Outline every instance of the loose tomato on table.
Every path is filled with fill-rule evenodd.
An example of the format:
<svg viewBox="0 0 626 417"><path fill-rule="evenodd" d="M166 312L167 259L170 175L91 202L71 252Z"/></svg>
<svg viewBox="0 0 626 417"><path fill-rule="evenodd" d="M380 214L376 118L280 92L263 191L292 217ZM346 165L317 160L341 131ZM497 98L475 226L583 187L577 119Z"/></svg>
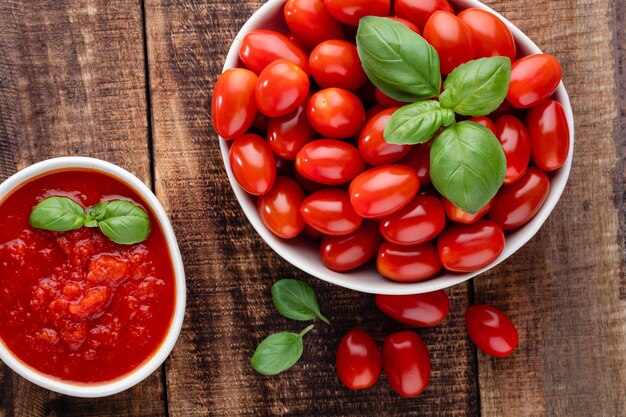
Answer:
<svg viewBox="0 0 626 417"><path fill-rule="evenodd" d="M391 0L324 0L324 4L332 16L343 23L353 26L358 26L360 19L365 16L386 16L389 14L391 6Z"/></svg>
<svg viewBox="0 0 626 417"><path fill-rule="evenodd" d="M268 30L253 30L244 37L239 53L240 58L245 66L257 74L260 74L266 66L275 61L281 59L285 59L299 66L305 73L309 74L308 59L307 54L295 43L279 32Z"/></svg>
<svg viewBox="0 0 626 417"><path fill-rule="evenodd" d="M472 8L461 11L458 16L467 26L472 34L474 41L474 48L476 51L476 58L499 56L503 56L508 57L514 63L516 56L516 48L515 41L511 32L503 21L493 14L484 10Z"/></svg>
<svg viewBox="0 0 626 417"><path fill-rule="evenodd" d="M475 56L475 52L472 35L468 27L463 21L453 14L445 11L436 11L429 18L424 28L423 36L437 51L439 55L441 73L447 75L460 65L472 60Z"/></svg>
<svg viewBox="0 0 626 417"><path fill-rule="evenodd" d="M340 272L352 270L364 264L376 255L381 238L378 230L378 226L375 222L365 221L357 230L350 234L342 236L325 236L322 241L320 249L321 259L325 266L332 270Z"/></svg>
<svg viewBox="0 0 626 417"><path fill-rule="evenodd" d="M491 355L498 357L505 357L510 355L517 346L519 339L518 333L511 319L501 311L491 306L485 305L474 305L467 309L465 315L466 326L471 339L479 349Z"/></svg>
<svg viewBox="0 0 626 417"><path fill-rule="evenodd" d="M349 197L346 191L339 189L324 189L307 196L300 207L300 211L305 222L310 226L324 234L335 236L346 235L351 233L358 229L362 222L362 218L355 212L350 203Z"/></svg>
<svg viewBox="0 0 626 417"><path fill-rule="evenodd" d="M387 143L384 138L384 131L387 123L393 114L398 108L391 108L382 111L373 116L365 125L359 137L358 144L358 148L361 155L367 164L372 165L384 165L393 163L404 157L411 149L412 145L399 145Z"/></svg>
<svg viewBox="0 0 626 417"><path fill-rule="evenodd" d="M300 149L297 154L295 167L300 174L305 177L320 184L335 185L339 185L349 182L363 171L365 164L357 149L353 145L339 140L329 139L321 139L310 142Z"/></svg>
<svg viewBox="0 0 626 417"><path fill-rule="evenodd" d="M336 356L336 367L338 375L345 386L353 390L369 388L378 380L382 367L382 360L380 352L375 342L369 334L362 330L358 329L353 329L344 336L339 345Z"/></svg>
<svg viewBox="0 0 626 417"><path fill-rule="evenodd" d="M540 168L545 171L553 171L564 165L569 154L570 140L568 125L564 110L560 103L549 99L548 101L529 110L526 119L526 123L530 137L530 147L533 162Z"/></svg>
<svg viewBox="0 0 626 417"><path fill-rule="evenodd" d="M496 259L504 251L505 237L501 227L496 223L486 220L481 220L472 224L461 224L453 226L442 233L438 240L437 245L441 262L446 269L457 272L470 272L478 270L488 265Z"/></svg>
<svg viewBox="0 0 626 417"><path fill-rule="evenodd" d="M361 88L368 80L367 76L364 71L355 45L353 43L341 40L329 40L319 44L311 53L309 60L311 75L320 87L325 88L337 87L351 91L355 91Z"/></svg>
<svg viewBox="0 0 626 417"><path fill-rule="evenodd" d="M309 78L305 72L297 65L287 60L282 59L273 62L264 69L259 76L255 94L258 110L270 117L278 117L286 115L296 110L306 99L308 95L310 84Z"/></svg>
<svg viewBox="0 0 626 417"><path fill-rule="evenodd" d="M289 160L294 160L299 150L305 145L313 140L316 134L310 124L306 112L306 104L302 104L295 112L279 117L270 119L267 126L267 140L270 147L274 153L282 158Z"/></svg>
<svg viewBox="0 0 626 417"><path fill-rule="evenodd" d="M408 20L416 24L420 30L425 27L426 23L433 13L437 11L445 11L453 14L454 12L453 8L447 0L395 0L394 5L394 10L397 16Z"/></svg>
<svg viewBox="0 0 626 417"><path fill-rule="evenodd" d="M309 101L308 108L308 115L310 123L316 131L325 137L341 139L350 138L357 135L360 131L365 121L365 110L363 104L356 95L344 89L336 88L329 88L320 91L314 94Z"/></svg>
<svg viewBox="0 0 626 417"><path fill-rule="evenodd" d="M446 222L446 218L442 204L438 198L427 195L417 195L408 205L395 213L380 220L380 231L382 236L388 241L398 245L409 246L416 245L430 240L437 236L444 229Z"/></svg>
<svg viewBox="0 0 626 417"><path fill-rule="evenodd" d="M441 269L441 263L435 247L432 243L428 242L413 246L403 246L397 245L387 242L383 242L379 249L377 260L377 268L380 274L393 281L400 282L420 282L434 277Z"/></svg>
<svg viewBox="0 0 626 417"><path fill-rule="evenodd" d="M419 336L415 332L409 331L404 331L389 335L384 341L383 350L383 368L389 382L393 389L400 395L404 397L414 397L422 393L427 386L430 376L431 367L430 356L427 347Z"/></svg>
<svg viewBox="0 0 626 417"><path fill-rule="evenodd" d="M229 157L231 168L236 180L243 189L249 193L255 195L262 195L268 192L274 183L276 175L276 165L275 158L269 146L265 140L256 134L246 134L233 141L232 145L229 152Z"/></svg>
<svg viewBox="0 0 626 417"><path fill-rule="evenodd" d="M287 239L293 238L297 236L302 232L305 225L304 221L300 213L299 209L305 197L304 191L292 178L282 177L277 177L273 186L268 193L258 198L257 207L261 219L268 229L280 238Z"/></svg>
<svg viewBox="0 0 626 417"><path fill-rule="evenodd" d="M506 159L507 169L504 184L508 185L517 181L523 176L527 169L530 160L531 150L531 145L528 131L522 122L514 116L510 115L505 115L498 119L496 123L496 135L502 146Z"/></svg>
<svg viewBox="0 0 626 417"><path fill-rule="evenodd" d="M257 109L255 97L254 98L258 78L254 73L246 69L238 68L228 70L221 75L216 83L212 98L212 119L213 125L217 133L225 139L233 139L242 135L251 127L257 115Z"/></svg>
<svg viewBox="0 0 626 417"><path fill-rule="evenodd" d="M445 212L449 219L453 221L458 223L469 224L476 222L486 215L489 211L493 204L493 199L479 211L475 213L469 213L461 209L454 205L448 200L444 197L442 197L442 201Z"/></svg>
<svg viewBox="0 0 626 417"><path fill-rule="evenodd" d="M289 29L298 40L300 42L312 49L320 43L327 40L336 39L344 39L344 34L341 24L335 19L331 15L326 8L323 0L288 0L285 5L284 12L285 20Z"/></svg>
<svg viewBox="0 0 626 417"><path fill-rule="evenodd" d="M414 326L436 326L444 321L450 309L450 301L444 290L438 290L433 292L407 295L375 295L375 302L378 308L384 313L390 317L402 323Z"/></svg>
<svg viewBox="0 0 626 417"><path fill-rule="evenodd" d="M562 69L557 59L551 55L547 54L535 54L520 59L513 63L511 71L511 75L509 89L507 95L508 102L517 108L528 108L536 106L549 98L556 90L561 80L562 73Z"/></svg>

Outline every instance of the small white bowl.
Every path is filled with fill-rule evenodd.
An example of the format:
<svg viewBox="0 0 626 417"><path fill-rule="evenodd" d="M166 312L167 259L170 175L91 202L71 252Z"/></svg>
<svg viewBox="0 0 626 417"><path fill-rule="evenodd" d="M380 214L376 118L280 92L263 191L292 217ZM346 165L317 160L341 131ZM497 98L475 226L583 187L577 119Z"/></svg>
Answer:
<svg viewBox="0 0 626 417"><path fill-rule="evenodd" d="M27 365L15 357L0 340L0 360L21 376L33 383L45 388L59 393L77 397L92 398L109 396L131 388L152 374L166 359L172 350L180 333L184 316L186 301L186 289L185 274L181 255L173 229L165 211L151 190L141 181L131 173L113 164L98 159L83 157L64 157L46 160L30 166L18 172L0 184L0 201L16 187L33 178L52 171L75 168L82 169L89 169L103 172L120 180L129 186L143 198L157 218L163 231L173 263L176 289L174 315L166 337L159 348L149 360L130 373L116 380L99 384L83 384L67 382L43 374Z"/></svg>
<svg viewBox="0 0 626 417"><path fill-rule="evenodd" d="M259 234L276 253L298 268L318 278L331 283L362 292L380 294L409 294L429 292L459 284L492 268L513 254L536 234L556 205L566 185L572 162L574 147L574 120L569 97L561 82L554 96L564 108L570 132L570 150L565 165L551 175L551 185L548 197L539 212L528 224L513 232L507 234L505 247L502 253L496 260L486 267L472 273L445 273L426 281L415 283L399 283L385 279L373 268L361 268L355 271L344 273L335 272L325 267L321 261L318 246L305 238L298 238L291 240L283 240L277 237L263 224L257 211L255 197L248 194L238 185L232 173L228 156L229 142L220 137L221 152L228 176L236 196L247 218ZM247 21L234 40L225 61L224 70L242 66L238 55L244 36L249 32L256 29L269 29L285 31L286 27L282 15L284 0L269 0ZM464 9L474 7L491 12L503 21L511 31L516 41L519 53L524 55L542 53L538 46L511 23L495 11L476 0L449 0L457 12Z"/></svg>

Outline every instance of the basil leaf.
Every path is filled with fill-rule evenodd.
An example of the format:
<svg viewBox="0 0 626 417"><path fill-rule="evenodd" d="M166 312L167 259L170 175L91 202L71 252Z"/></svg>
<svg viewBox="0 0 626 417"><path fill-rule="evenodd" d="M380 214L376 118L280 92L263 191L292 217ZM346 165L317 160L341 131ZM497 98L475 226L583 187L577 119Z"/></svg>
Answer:
<svg viewBox="0 0 626 417"><path fill-rule="evenodd" d="M385 141L392 144L417 144L424 143L431 139L440 127L444 126L448 126L455 121L455 116L453 111L449 109L442 109L438 101L421 101L401 108L394 113L385 126L384 135Z"/></svg>
<svg viewBox="0 0 626 417"><path fill-rule="evenodd" d="M372 83L388 96L403 102L413 102L439 96L441 82L439 58L436 50L420 36L400 23L388 18L369 16L360 19L356 40L358 53L365 71Z"/></svg>
<svg viewBox="0 0 626 417"><path fill-rule="evenodd" d="M94 205L89 212L89 216L96 220L101 231L111 240L116 243L128 245L138 243L144 241L148 236L150 232L150 222L149 217L145 210L131 202L126 200L112 200Z"/></svg>
<svg viewBox="0 0 626 417"><path fill-rule="evenodd" d="M298 334L286 332L277 333L268 337L261 342L255 351L250 361L254 370L263 375L276 375L292 367L300 358L303 352L303 344L302 337L312 329L315 325L310 325Z"/></svg>
<svg viewBox="0 0 626 417"><path fill-rule="evenodd" d="M444 90L439 99L442 106L453 110L458 114L477 117L486 115L496 110L505 99L510 82L511 62L508 57L495 56L497 57L483 58L467 62L454 69L448 76L444 84Z"/></svg>
<svg viewBox="0 0 626 417"><path fill-rule="evenodd" d="M276 282L272 287L271 291L274 304L281 315L294 320L305 321L316 319L316 317L328 324L330 324L329 320L321 314L314 290L307 283L292 279L283 279Z"/></svg>
<svg viewBox="0 0 626 417"><path fill-rule="evenodd" d="M485 206L494 196L503 183L506 171L506 160L501 144L489 129L474 122L464 121L447 128L433 140L430 152L430 176L433 184L437 190L456 206L469 213L475 213Z"/></svg>
<svg viewBox="0 0 626 417"><path fill-rule="evenodd" d="M69 198L65 197L49 197L42 201L33 208L29 218L29 224L36 228L54 231L68 231L78 229L84 225L86 216L85 212L82 206Z"/></svg>

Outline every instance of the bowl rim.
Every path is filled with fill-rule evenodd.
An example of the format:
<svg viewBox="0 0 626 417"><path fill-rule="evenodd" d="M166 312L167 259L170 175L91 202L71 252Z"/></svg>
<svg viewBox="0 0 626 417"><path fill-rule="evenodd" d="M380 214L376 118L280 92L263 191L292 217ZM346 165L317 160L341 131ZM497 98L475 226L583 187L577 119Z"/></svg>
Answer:
<svg viewBox="0 0 626 417"><path fill-rule="evenodd" d="M73 169L86 169L98 171L110 175L126 184L141 196L153 212L159 222L164 234L172 260L175 283L175 308L168 332L160 346L149 359L131 372L113 381L95 384L85 384L68 382L41 373L20 360L5 345L0 338L0 360L15 372L31 382L42 387L55 392L76 397L95 398L113 395L135 386L154 372L166 360L173 348L181 332L186 306L186 278L181 253L171 224L163 207L149 188L132 173L116 165L102 160L89 157L72 156L48 159L29 166L19 171L0 184L0 201L21 185L32 179L54 171Z"/></svg>
<svg viewBox="0 0 626 417"><path fill-rule="evenodd" d="M413 283L389 282L386 288L345 278L350 274L335 272L325 268L320 260L321 268L311 266L302 260L291 258L281 247L285 242L271 233L261 221L257 213L256 204L247 204L248 195L238 184L231 170L229 159L229 142L218 135L222 158L228 178L236 198L248 220L259 235L277 254L297 268L321 280L350 289L366 293L398 295L429 292L447 288L464 282L494 267L509 257L535 236L557 204L566 186L573 160L575 136L573 112L568 94L562 80L552 97L562 105L568 124L570 136L570 148L565 164L558 170L551 174L550 189L548 196L540 210L530 222L515 231L516 234L522 232L522 236L512 245L507 245L498 258L482 269L468 273L455 273L447 272L429 280ZM246 22L236 36L231 45L222 71L238 67L239 63L239 52L244 36L252 30L264 28L279 14L286 0L267 0ZM544 53L528 36L496 11L477 0L449 0L456 10L471 8L478 8L493 14L506 24L511 31L519 50L523 50L528 54ZM559 187L553 187L558 181Z"/></svg>

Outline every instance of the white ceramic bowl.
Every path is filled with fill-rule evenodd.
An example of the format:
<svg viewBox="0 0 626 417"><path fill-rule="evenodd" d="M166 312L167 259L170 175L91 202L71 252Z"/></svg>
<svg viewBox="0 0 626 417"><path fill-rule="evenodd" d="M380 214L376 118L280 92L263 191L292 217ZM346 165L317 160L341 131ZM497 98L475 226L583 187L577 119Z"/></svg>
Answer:
<svg viewBox="0 0 626 417"><path fill-rule="evenodd" d="M325 267L321 261L318 246L303 237L292 240L283 240L275 236L262 222L256 208L255 197L248 194L239 186L233 176L228 157L229 142L220 137L220 146L227 173L235 194L247 218L259 234L273 250L296 267L318 278L331 283L362 292L381 294L408 294L428 292L456 285L492 268L510 256L532 238L540 228L556 205L565 187L571 168L574 146L574 121L569 97L561 82L554 96L563 106L570 129L570 150L565 165L551 175L551 186L549 194L543 206L538 213L528 224L513 232L507 234L505 247L502 253L496 260L486 267L472 273L444 273L432 279L416 283L399 283L388 280L378 274L375 268L369 267L346 273L335 272ZM282 11L285 0L269 0L247 21L234 40L225 61L224 70L241 66L238 53L245 35L253 29L272 29L285 31L286 27L282 15ZM541 53L540 49L521 31L495 11L476 0L449 0L457 12L472 7L489 11L501 19L510 29L516 41L519 53L523 55Z"/></svg>
<svg viewBox="0 0 626 417"><path fill-rule="evenodd" d="M174 232L165 211L155 196L147 186L131 173L111 163L96 159L84 157L64 157L46 160L30 166L18 172L0 184L0 200L17 187L30 179L52 171L75 168L89 169L104 172L124 182L140 195L149 206L157 218L162 228L173 263L176 289L174 315L166 337L156 353L146 362L130 373L116 380L100 384L80 384L67 382L42 374L22 362L13 355L0 340L0 359L14 371L26 379L44 388L63 394L79 397L91 398L109 396L133 387L154 372L165 360L171 352L180 333L184 316L186 300L186 289L185 276L182 259Z"/></svg>

